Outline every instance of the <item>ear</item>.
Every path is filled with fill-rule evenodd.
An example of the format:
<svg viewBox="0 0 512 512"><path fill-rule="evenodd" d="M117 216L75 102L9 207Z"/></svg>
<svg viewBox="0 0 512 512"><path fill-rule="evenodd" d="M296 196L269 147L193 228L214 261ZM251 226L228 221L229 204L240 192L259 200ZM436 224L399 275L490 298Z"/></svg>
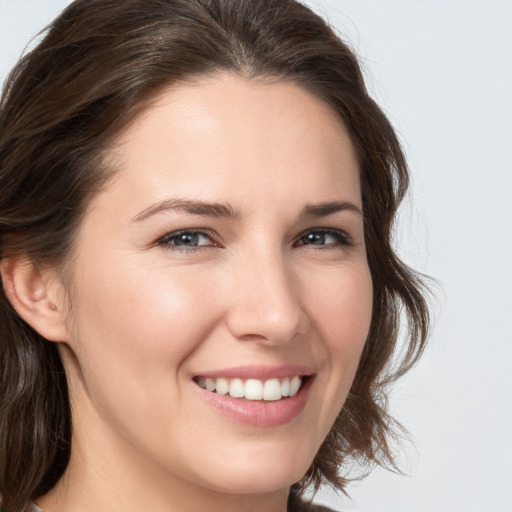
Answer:
<svg viewBox="0 0 512 512"><path fill-rule="evenodd" d="M69 337L65 321L64 298L63 287L52 270L41 270L26 256L16 255L0 260L0 271L5 292L7 297L19 315L35 330L42 336L51 341L60 342L67 341Z"/></svg>

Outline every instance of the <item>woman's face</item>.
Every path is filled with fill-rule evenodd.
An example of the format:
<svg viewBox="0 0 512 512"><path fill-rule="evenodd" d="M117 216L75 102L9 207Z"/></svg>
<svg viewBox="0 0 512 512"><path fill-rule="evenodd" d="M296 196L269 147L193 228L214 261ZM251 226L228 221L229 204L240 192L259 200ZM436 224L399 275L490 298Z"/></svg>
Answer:
<svg viewBox="0 0 512 512"><path fill-rule="evenodd" d="M230 493L262 493L286 488L304 475L340 410L353 381L371 319L372 285L365 252L358 164L346 130L322 102L292 83L267 83L221 74L190 84L168 89L121 134L109 158L119 171L110 184L92 200L78 234L71 261L72 301L63 353L69 377L74 417L74 450L84 462L94 457L98 468L117 468L115 474L137 470L139 480L160 478Z"/></svg>

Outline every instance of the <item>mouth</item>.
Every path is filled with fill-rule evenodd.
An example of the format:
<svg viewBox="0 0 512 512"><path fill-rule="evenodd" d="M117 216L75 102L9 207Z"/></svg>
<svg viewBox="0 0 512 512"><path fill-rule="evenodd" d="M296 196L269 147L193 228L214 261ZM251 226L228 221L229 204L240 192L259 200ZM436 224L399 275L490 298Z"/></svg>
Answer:
<svg viewBox="0 0 512 512"><path fill-rule="evenodd" d="M205 377L200 375L193 378L193 380L197 386L214 394L224 396L228 395L232 398L250 401L260 401L274 402L289 399L295 396L302 388L310 378L310 376L304 375L297 375L280 378L272 378L264 380L253 378L244 379L240 378L216 377Z"/></svg>
<svg viewBox="0 0 512 512"><path fill-rule="evenodd" d="M253 427L275 427L286 424L300 417L306 406L316 375L312 368L293 364L276 366L240 366L197 373L192 379L192 384L198 392L198 396L222 415L229 420Z"/></svg>

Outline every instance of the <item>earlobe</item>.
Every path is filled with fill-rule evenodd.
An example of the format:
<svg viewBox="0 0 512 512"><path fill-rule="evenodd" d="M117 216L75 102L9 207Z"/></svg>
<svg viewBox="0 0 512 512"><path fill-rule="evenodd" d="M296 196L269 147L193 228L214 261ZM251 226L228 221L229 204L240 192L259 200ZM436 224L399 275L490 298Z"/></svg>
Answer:
<svg viewBox="0 0 512 512"><path fill-rule="evenodd" d="M0 271L5 292L7 297L19 315L35 330L42 336L51 341L60 342L67 341L68 336L65 319L62 288L50 271L42 271L29 259L23 256L16 255L0 260Z"/></svg>

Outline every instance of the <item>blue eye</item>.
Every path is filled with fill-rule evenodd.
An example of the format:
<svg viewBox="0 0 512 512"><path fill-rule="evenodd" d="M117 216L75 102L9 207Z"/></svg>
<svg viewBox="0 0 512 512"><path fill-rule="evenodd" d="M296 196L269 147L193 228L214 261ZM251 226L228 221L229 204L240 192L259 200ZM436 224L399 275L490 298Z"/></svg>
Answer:
<svg viewBox="0 0 512 512"><path fill-rule="evenodd" d="M188 250L192 251L202 247L206 248L211 247L220 247L211 234L203 230L182 230L173 232L167 234L158 241L159 245L172 249L179 250ZM309 245L321 248L332 248L342 246L351 246L352 242L350 237L342 231L330 229L313 229L306 232L295 242L294 246L304 246Z"/></svg>
<svg viewBox="0 0 512 512"><path fill-rule="evenodd" d="M342 231L327 229L315 229L307 232L299 238L295 245L332 246L337 246L341 245L346 246L351 246L352 242L350 237Z"/></svg>
<svg viewBox="0 0 512 512"><path fill-rule="evenodd" d="M170 246L173 248L193 249L199 247L205 246L210 247L216 247L217 245L213 240L212 236L206 232L198 230L180 230L182 231L173 232L166 235L159 241L159 245Z"/></svg>

